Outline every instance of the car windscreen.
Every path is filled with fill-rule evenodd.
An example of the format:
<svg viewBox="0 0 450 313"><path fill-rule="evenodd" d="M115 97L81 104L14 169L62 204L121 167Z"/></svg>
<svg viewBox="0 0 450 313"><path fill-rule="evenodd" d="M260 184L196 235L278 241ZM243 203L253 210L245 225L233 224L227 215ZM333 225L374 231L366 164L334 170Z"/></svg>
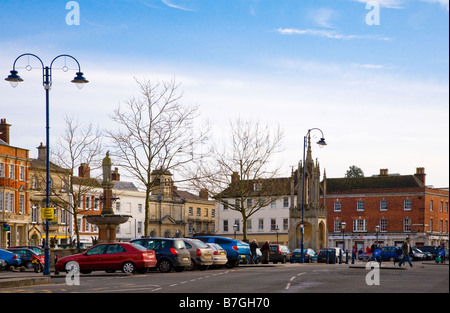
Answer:
<svg viewBox="0 0 450 313"><path fill-rule="evenodd" d="M197 247L202 249L209 248L210 248L207 244L199 240L195 240L195 239L191 241L197 246Z"/></svg>

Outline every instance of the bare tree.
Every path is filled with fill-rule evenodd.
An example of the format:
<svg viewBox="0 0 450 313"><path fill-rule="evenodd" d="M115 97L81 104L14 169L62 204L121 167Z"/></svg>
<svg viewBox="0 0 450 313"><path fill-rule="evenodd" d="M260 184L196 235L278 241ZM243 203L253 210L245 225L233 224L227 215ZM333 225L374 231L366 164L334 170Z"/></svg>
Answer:
<svg viewBox="0 0 450 313"><path fill-rule="evenodd" d="M282 151L283 131L278 127L271 129L269 125L263 126L259 122L245 121L239 118L234 122L230 122L229 142L220 147L215 147L211 162L201 164L194 176L198 179L194 181L196 186L208 190L210 194L216 201L241 214L243 223L242 228L244 240L247 240L247 220L260 209L266 206L289 191L289 183L286 179L278 178L280 167L271 163L274 155Z"/></svg>
<svg viewBox="0 0 450 313"><path fill-rule="evenodd" d="M112 143L112 155L119 165L140 182L146 193L144 231L145 236L149 236L149 201L152 190L158 185L160 176L170 170L182 172L194 162L198 161L203 157L197 151L207 138L209 127L201 128L196 125L198 106L184 106L180 102L183 95L180 90L180 84L173 79L169 82L136 81L140 90L139 96L128 100L123 107L116 108L111 117L117 126L115 130L107 131Z"/></svg>
<svg viewBox="0 0 450 313"><path fill-rule="evenodd" d="M56 147L52 152L54 161L61 167L69 170L69 175L64 178L65 188L70 197L61 197L61 201L65 201L69 209L69 213L73 215L74 225L78 249L80 243L79 226L77 221L79 210L83 195L87 194L93 190L101 187L97 180L89 177L80 177L74 176L74 172L82 163L94 169L101 165L100 155L103 147L102 140L102 134L99 128L95 129L91 123L83 124L77 119L66 116L65 119L66 128L63 136L58 138Z"/></svg>

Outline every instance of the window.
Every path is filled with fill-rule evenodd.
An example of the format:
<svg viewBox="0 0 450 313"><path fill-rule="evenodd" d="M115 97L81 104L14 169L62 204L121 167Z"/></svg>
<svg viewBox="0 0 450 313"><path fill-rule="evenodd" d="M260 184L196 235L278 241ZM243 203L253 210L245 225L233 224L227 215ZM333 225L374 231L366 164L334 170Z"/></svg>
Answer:
<svg viewBox="0 0 450 313"><path fill-rule="evenodd" d="M14 172L15 174L15 170L14 165L10 164L9 167L9 177L10 179L14 179L15 177Z"/></svg>
<svg viewBox="0 0 450 313"><path fill-rule="evenodd" d="M4 163L0 163L0 177L5 177L5 173L4 169L5 167Z"/></svg>
<svg viewBox="0 0 450 313"><path fill-rule="evenodd" d="M189 215L193 215L193 207L189 207L189 212L188 213Z"/></svg>
<svg viewBox="0 0 450 313"><path fill-rule="evenodd" d="M223 210L228 210L228 200L223 200Z"/></svg>
<svg viewBox="0 0 450 313"><path fill-rule="evenodd" d="M215 217L215 209L212 209L211 212L211 217Z"/></svg>
<svg viewBox="0 0 450 313"><path fill-rule="evenodd" d="M246 202L247 202L247 207L250 208L252 207L252 199L250 198L248 198Z"/></svg>
<svg viewBox="0 0 450 313"><path fill-rule="evenodd" d="M283 230L286 231L288 230L289 226L289 220L288 218L284 218L283 221Z"/></svg>
<svg viewBox="0 0 450 313"><path fill-rule="evenodd" d="M365 232L367 231L366 226L366 220L364 219L355 219L357 220L353 220L353 231L356 232Z"/></svg>
<svg viewBox="0 0 450 313"><path fill-rule="evenodd" d="M3 196L4 198L4 192L2 191L0 191L0 212L2 212L4 207Z"/></svg>
<svg viewBox="0 0 450 313"><path fill-rule="evenodd" d="M67 212L65 208L62 208L61 211L61 224L67 224Z"/></svg>
<svg viewBox="0 0 450 313"><path fill-rule="evenodd" d="M121 203L120 202L116 202L116 211L119 211L120 213L121 207Z"/></svg>
<svg viewBox="0 0 450 313"><path fill-rule="evenodd" d="M411 230L411 221L408 217L404 219L403 224L403 230L406 232L410 232Z"/></svg>
<svg viewBox="0 0 450 313"><path fill-rule="evenodd" d="M236 226L236 231L240 231L240 220L235 220L234 222L233 229L233 231L235 227L234 227L236 224L237 228Z"/></svg>
<svg viewBox="0 0 450 313"><path fill-rule="evenodd" d="M91 197L87 196L85 199L85 207L86 209L90 209L91 207Z"/></svg>
<svg viewBox="0 0 450 313"><path fill-rule="evenodd" d="M260 218L259 220L258 218L258 231L263 231L264 229L264 219Z"/></svg>
<svg viewBox="0 0 450 313"><path fill-rule="evenodd" d="M289 197L283 197L283 208L288 208L289 206Z"/></svg>
<svg viewBox="0 0 450 313"><path fill-rule="evenodd" d="M19 180L21 181L25 181L25 168L24 166L20 166L19 169Z"/></svg>
<svg viewBox="0 0 450 313"><path fill-rule="evenodd" d="M19 194L19 213L22 214L24 213L25 200L25 196L21 194L20 196Z"/></svg>
<svg viewBox="0 0 450 313"><path fill-rule="evenodd" d="M341 212L341 202L339 201L335 201L334 204L334 212Z"/></svg>
<svg viewBox="0 0 450 313"><path fill-rule="evenodd" d="M33 223L37 223L38 221L38 209L36 204L33 204L31 211L31 222Z"/></svg>
<svg viewBox="0 0 450 313"><path fill-rule="evenodd" d="M252 230L252 223L251 219L247 219L247 232L251 232Z"/></svg>
<svg viewBox="0 0 450 313"><path fill-rule="evenodd" d="M229 230L228 224L228 220L223 220L223 230L224 232L228 232Z"/></svg>
<svg viewBox="0 0 450 313"><path fill-rule="evenodd" d="M440 220L440 227L439 232L443 232L443 220Z"/></svg>
<svg viewBox="0 0 450 313"><path fill-rule="evenodd" d="M429 231L432 232L433 230L433 219L430 219L429 226Z"/></svg>
<svg viewBox="0 0 450 313"><path fill-rule="evenodd" d="M239 199L235 199L235 208L236 210L240 210L240 200Z"/></svg>
<svg viewBox="0 0 450 313"><path fill-rule="evenodd" d="M271 219L271 225L270 227L271 231L276 231L277 226L276 223L276 219L272 218L274 219Z"/></svg>
<svg viewBox="0 0 450 313"><path fill-rule="evenodd" d="M387 211L387 200L380 200L380 211Z"/></svg>
<svg viewBox="0 0 450 313"><path fill-rule="evenodd" d="M357 202L357 211L364 211L364 201L360 201L362 200L358 201Z"/></svg>
<svg viewBox="0 0 450 313"><path fill-rule="evenodd" d="M99 204L100 204L100 200L99 198L95 198L94 201L94 210L98 211L100 209Z"/></svg>
<svg viewBox="0 0 450 313"><path fill-rule="evenodd" d="M201 208L197 208L196 213L197 216L201 216Z"/></svg>
<svg viewBox="0 0 450 313"><path fill-rule="evenodd" d="M138 212L141 213L142 213L142 208L143 208L142 204L138 204Z"/></svg>
<svg viewBox="0 0 450 313"><path fill-rule="evenodd" d="M188 232L189 234L193 234L193 223L189 223L188 226ZM225 222L224 224L224 229L225 227Z"/></svg>
<svg viewBox="0 0 450 313"><path fill-rule="evenodd" d="M31 185L31 189L34 189L35 190L39 188L39 183L38 178L37 176L33 176Z"/></svg>
<svg viewBox="0 0 450 313"><path fill-rule="evenodd" d="M138 222L137 223L137 233L140 234L142 233L142 222L140 221Z"/></svg>
<svg viewBox="0 0 450 313"><path fill-rule="evenodd" d="M340 226L341 224L339 219L335 219L334 222L334 227L333 231L335 232L339 232L340 230Z"/></svg>
<svg viewBox="0 0 450 313"><path fill-rule="evenodd" d="M433 200L430 200L430 211L433 211Z"/></svg>
<svg viewBox="0 0 450 313"><path fill-rule="evenodd" d="M443 210L443 201L441 201L440 204L440 211L442 214Z"/></svg>
<svg viewBox="0 0 450 313"><path fill-rule="evenodd" d="M270 204L271 209L276 209L276 199L274 198L270 199L272 200Z"/></svg>
<svg viewBox="0 0 450 313"><path fill-rule="evenodd" d="M383 218L381 218L380 221L380 232L386 232L387 230L387 219Z"/></svg>
<svg viewBox="0 0 450 313"><path fill-rule="evenodd" d="M411 211L412 203L413 202L409 199L405 199L404 202L404 210L407 211Z"/></svg>

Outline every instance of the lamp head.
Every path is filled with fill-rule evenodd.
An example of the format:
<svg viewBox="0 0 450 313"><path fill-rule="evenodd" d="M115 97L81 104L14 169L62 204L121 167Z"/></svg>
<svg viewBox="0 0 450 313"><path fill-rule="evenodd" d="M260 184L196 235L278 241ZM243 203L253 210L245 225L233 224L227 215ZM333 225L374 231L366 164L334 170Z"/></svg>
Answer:
<svg viewBox="0 0 450 313"><path fill-rule="evenodd" d="M10 73L11 73L5 80L10 82L10 83L13 88L17 87L18 83L23 81L23 79L19 76L17 71L15 70L11 70Z"/></svg>
<svg viewBox="0 0 450 313"><path fill-rule="evenodd" d="M325 138L321 138L317 143L320 147L326 146L328 144L325 142Z"/></svg>
<svg viewBox="0 0 450 313"><path fill-rule="evenodd" d="M84 77L82 72L77 72L76 75L77 75L71 82L76 84L79 89L83 88L84 84L88 83L89 81Z"/></svg>

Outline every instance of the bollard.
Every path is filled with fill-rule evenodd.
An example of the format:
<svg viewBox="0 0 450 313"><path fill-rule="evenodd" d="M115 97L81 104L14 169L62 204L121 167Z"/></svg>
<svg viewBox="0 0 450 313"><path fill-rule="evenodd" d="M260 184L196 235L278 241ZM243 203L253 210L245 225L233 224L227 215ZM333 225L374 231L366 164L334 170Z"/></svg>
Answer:
<svg viewBox="0 0 450 313"><path fill-rule="evenodd" d="M57 275L59 274L59 272L56 268L56 264L59 259L59 255L55 254L55 269L54 274Z"/></svg>
<svg viewBox="0 0 450 313"><path fill-rule="evenodd" d="M346 255L346 259L345 264L348 264L348 249L345 251Z"/></svg>
<svg viewBox="0 0 450 313"><path fill-rule="evenodd" d="M352 263L350 264L355 264L356 254L355 252L352 252Z"/></svg>
<svg viewBox="0 0 450 313"><path fill-rule="evenodd" d="M342 264L342 255L343 257L342 253L342 249L340 249L339 254L339 264Z"/></svg>

